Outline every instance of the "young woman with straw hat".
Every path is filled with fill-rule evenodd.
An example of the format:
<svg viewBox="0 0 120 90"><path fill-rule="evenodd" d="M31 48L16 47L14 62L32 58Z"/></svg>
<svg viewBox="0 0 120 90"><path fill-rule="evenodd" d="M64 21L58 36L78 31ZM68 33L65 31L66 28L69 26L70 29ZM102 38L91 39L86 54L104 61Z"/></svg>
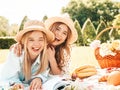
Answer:
<svg viewBox="0 0 120 90"><path fill-rule="evenodd" d="M55 36L55 40L51 43L49 45L48 50L47 48L48 56L50 58L48 58L50 65L51 73L55 75L58 74L62 74L69 73L69 69L70 55L70 45L74 43L77 39L78 35L76 29L75 29L73 21L68 17L63 17L55 16L57 17L52 17L47 19L45 22L45 24L46 28L53 32Z"/></svg>
<svg viewBox="0 0 120 90"><path fill-rule="evenodd" d="M52 42L54 39L54 35L51 31L47 30L42 22L35 20L31 20L27 22L26 22L24 26L24 29L17 33L15 40L20 43L23 48L22 52L20 57L16 56L13 50L11 50L5 63L5 66L3 71L0 75L0 81L13 82L15 83L14 87L17 88L21 88L23 89L25 84L30 85L30 90L41 90L42 88L42 83L43 83L47 80L48 70L47 71L48 65L48 61L46 56L47 42Z"/></svg>
<svg viewBox="0 0 120 90"><path fill-rule="evenodd" d="M78 36L76 29L75 29L73 21L68 17L55 16L55 17L48 18L45 22L45 24L46 28L53 32L55 36L55 40L52 42L48 44L47 52L48 54L47 53L50 69L50 73L54 75L58 75L67 73L68 74L69 74L69 70L70 58L70 45L74 43L77 40ZM21 46L20 44L16 44L14 45L15 49L15 52L18 56L21 55Z"/></svg>

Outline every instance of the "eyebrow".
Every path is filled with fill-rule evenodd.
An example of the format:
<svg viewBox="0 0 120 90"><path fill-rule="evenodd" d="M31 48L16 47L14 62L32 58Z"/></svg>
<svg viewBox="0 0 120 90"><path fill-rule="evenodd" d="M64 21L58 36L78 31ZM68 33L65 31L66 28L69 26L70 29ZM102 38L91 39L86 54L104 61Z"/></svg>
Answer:
<svg viewBox="0 0 120 90"><path fill-rule="evenodd" d="M61 29L60 25L56 28ZM65 32L69 32L66 30L65 28Z"/></svg>
<svg viewBox="0 0 120 90"><path fill-rule="evenodd" d="M38 38L40 39L44 39L44 37L42 36L40 37ZM33 39L33 37L28 37L28 39Z"/></svg>

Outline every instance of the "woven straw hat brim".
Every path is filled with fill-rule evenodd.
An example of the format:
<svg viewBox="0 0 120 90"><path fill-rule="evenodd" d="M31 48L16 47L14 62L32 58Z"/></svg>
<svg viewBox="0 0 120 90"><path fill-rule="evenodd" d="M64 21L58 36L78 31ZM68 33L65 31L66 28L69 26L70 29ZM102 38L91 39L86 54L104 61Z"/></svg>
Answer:
<svg viewBox="0 0 120 90"><path fill-rule="evenodd" d="M19 31L15 37L15 40L18 42L20 42L24 34L31 31L35 31L35 30L44 32L46 34L47 40L48 42L52 42L54 39L54 35L51 31L47 30L44 28L40 26L37 26L33 25L35 26L30 26L26 28L22 29L24 30Z"/></svg>

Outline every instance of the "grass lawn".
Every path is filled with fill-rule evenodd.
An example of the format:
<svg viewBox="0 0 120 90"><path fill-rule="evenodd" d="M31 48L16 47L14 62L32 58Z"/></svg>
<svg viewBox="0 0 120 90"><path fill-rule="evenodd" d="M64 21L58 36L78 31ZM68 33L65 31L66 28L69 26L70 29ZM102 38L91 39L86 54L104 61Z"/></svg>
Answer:
<svg viewBox="0 0 120 90"><path fill-rule="evenodd" d="M6 60L6 56L7 56L9 50L7 49L1 49L0 52L0 63L2 63Z"/></svg>
<svg viewBox="0 0 120 90"><path fill-rule="evenodd" d="M95 60L94 51L92 48L88 47L84 47L86 46L82 47L73 47L71 55L72 55L71 58L72 62L71 60L72 63L70 69L71 67L71 71L72 71L76 68L83 65L88 64L92 65L96 67L100 67L96 59Z"/></svg>
<svg viewBox="0 0 120 90"><path fill-rule="evenodd" d="M76 68L83 65L88 64L93 65L97 67L99 67L99 65L97 61L94 56L94 52L93 49L92 49L89 47L75 47L75 45L72 49L71 56L71 63L72 63L70 68L72 72L75 68ZM2 49L4 50L0 50L0 63L3 63L4 62L9 51L7 50L9 49Z"/></svg>

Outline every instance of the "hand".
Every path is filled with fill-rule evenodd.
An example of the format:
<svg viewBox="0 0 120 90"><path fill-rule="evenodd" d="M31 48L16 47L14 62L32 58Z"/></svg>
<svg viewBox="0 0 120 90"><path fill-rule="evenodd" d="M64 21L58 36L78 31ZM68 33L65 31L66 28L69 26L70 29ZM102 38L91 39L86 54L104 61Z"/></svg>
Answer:
<svg viewBox="0 0 120 90"><path fill-rule="evenodd" d="M13 89L17 90L22 89L20 90L24 90L24 86L21 84L15 84L14 86L13 84Z"/></svg>
<svg viewBox="0 0 120 90"><path fill-rule="evenodd" d="M13 49L15 44L14 44L10 46L10 51Z"/></svg>
<svg viewBox="0 0 120 90"><path fill-rule="evenodd" d="M57 61L55 57L55 48L53 46L49 46L47 49L47 55L48 61L50 65L50 74L56 75L61 74L61 70L58 66Z"/></svg>
<svg viewBox="0 0 120 90"><path fill-rule="evenodd" d="M49 46L47 49L48 61L49 59L49 61L54 59L55 57L55 48L53 46Z"/></svg>
<svg viewBox="0 0 120 90"><path fill-rule="evenodd" d="M22 45L19 43L15 43L17 44L14 44L10 46L10 51L13 47L14 49L14 53L18 56L20 56L22 53Z"/></svg>
<svg viewBox="0 0 120 90"><path fill-rule="evenodd" d="M35 80L34 78L30 84L30 90L42 90L42 82L40 78L35 78Z"/></svg>

